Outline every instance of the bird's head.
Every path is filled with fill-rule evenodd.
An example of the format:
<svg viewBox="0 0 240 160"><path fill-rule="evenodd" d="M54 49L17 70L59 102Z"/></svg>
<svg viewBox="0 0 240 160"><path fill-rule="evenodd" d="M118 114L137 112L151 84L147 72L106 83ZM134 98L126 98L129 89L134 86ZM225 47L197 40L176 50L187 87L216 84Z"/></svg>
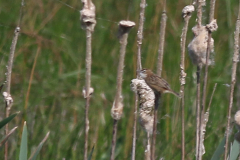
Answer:
<svg viewBox="0 0 240 160"><path fill-rule="evenodd" d="M144 79L149 75L153 74L152 73L152 71L148 69L145 68L139 71L139 76Z"/></svg>

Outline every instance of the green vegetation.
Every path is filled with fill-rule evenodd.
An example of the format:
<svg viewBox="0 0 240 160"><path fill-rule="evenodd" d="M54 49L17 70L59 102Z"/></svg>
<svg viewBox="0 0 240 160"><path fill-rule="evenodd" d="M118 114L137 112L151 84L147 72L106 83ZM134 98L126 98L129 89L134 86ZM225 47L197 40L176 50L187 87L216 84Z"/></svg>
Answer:
<svg viewBox="0 0 240 160"><path fill-rule="evenodd" d="M28 136L28 153L32 153L49 130L51 132L40 152L37 159L49 160L54 159L60 160L64 158L74 160L82 159L84 144L84 110L85 102L81 92L85 82L85 31L81 29L79 20L81 5L81 1L59 1L55 0L45 1L26 1L21 24L21 33L17 44L12 74L11 94L15 102L10 113L20 112L9 124L9 129L19 125L18 130L9 137L9 159L19 159L23 124L27 120ZM128 19L138 24L140 1L128 1L115 0L107 2L93 1L96 7L97 24L93 33L92 52L93 56L92 71L92 85L94 93L91 99L89 113L90 126L89 135L89 146L88 150L90 155L93 146L92 160L102 160L109 159L112 136L112 130L113 120L110 113L116 90L116 78L120 47L117 37L118 21ZM213 99L206 131L205 142L205 148L206 152L202 159L210 159L223 138L227 122L227 110L229 97L233 49L233 36L238 10L238 1L217 1L215 15L219 28L213 35L215 42L215 65L209 68L209 78L207 90L207 105L213 89L214 84L218 83ZM129 35L125 63L123 87L124 103L124 113L122 118L118 123L118 128L116 152L116 160L130 159L131 155L134 102L134 94L130 88L130 81L136 76L136 42L137 26L131 30ZM156 151L157 159L164 156L166 160L178 160L181 156L181 119L180 100L170 94L165 94L162 99L159 117ZM183 23L181 15L182 8L192 1L179 1L169 0L167 4L167 26L163 70L162 75L175 91L179 90L180 39ZM156 70L157 53L159 40L159 30L162 4L159 0L147 1L142 50L142 63L144 67ZM21 1L13 0L11 2L5 1L0 1L0 85L4 82L7 62L14 30L18 21ZM186 83L185 87L186 159L193 159L195 155L195 128L196 102L196 67L192 65L190 58L186 55ZM137 130L137 136L136 159L142 159L146 142L146 134L138 123ZM233 115L240 105L240 70L238 65L236 89L234 100ZM193 36L191 29L195 24L196 12L194 12L189 25L189 31L187 35L187 45L191 40ZM37 59L30 90L29 81L36 54L38 49L40 49ZM4 119L4 105L2 97L0 118ZM208 8L205 8L203 23L207 23ZM2 148L0 155L4 156ZM233 142L233 135L229 140ZM3 136L4 129L0 132ZM26 97L29 91L29 98ZM233 133L237 131L233 128Z"/></svg>

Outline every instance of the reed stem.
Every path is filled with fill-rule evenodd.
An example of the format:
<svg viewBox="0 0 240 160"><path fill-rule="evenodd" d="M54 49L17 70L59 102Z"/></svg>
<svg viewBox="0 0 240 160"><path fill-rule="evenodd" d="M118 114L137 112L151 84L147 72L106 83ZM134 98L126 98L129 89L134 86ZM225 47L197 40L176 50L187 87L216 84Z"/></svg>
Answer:
<svg viewBox="0 0 240 160"><path fill-rule="evenodd" d="M233 104L233 100L234 88L236 81L236 76L237 64L239 61L239 36L240 18L240 2L239 0L239 4L238 17L236 23L236 30L234 36L234 51L233 58L232 63L233 61L232 70L231 80L230 97L228 111L227 123L226 134L225 152L224 156L224 160L227 160L228 155L229 139L230 131L231 113Z"/></svg>
<svg viewBox="0 0 240 160"><path fill-rule="evenodd" d="M204 120L205 109L206 103L207 85L208 77L208 66L211 49L211 45L212 33L209 29L208 31L208 40L207 45L206 60L205 71L204 78L202 98L201 116L200 123L200 137L199 144L200 142L199 149L199 160L202 160L202 154L203 156L202 149L204 144L203 143L203 129L202 125ZM210 12L209 19L209 23L211 23L213 21L214 15L215 4L215 0L211 0Z"/></svg>
<svg viewBox="0 0 240 160"><path fill-rule="evenodd" d="M182 116L181 123L182 127L181 132L181 137L182 141L181 146L182 150L180 151L182 152L181 159L184 160L185 158L185 123L184 119L185 115L184 111L185 109L185 98L184 91L185 87L184 86L186 83L185 79L186 75L185 70L185 54L186 40L187 32L188 28L189 20L191 17L191 12L195 10L194 9L190 10L189 8L191 8L188 6L184 8L182 12L183 14L182 13L184 20L184 26L182 30L181 41L181 56L180 73L180 80L181 88L180 86L181 104L181 118ZM193 6L190 7L194 8ZM189 7L188 8L188 9L185 8Z"/></svg>

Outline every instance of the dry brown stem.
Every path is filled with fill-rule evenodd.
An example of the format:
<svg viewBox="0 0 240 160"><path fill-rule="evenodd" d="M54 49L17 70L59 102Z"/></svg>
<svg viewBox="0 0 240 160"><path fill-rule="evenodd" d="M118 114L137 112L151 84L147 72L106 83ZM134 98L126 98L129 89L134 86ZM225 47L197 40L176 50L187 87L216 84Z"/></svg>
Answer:
<svg viewBox="0 0 240 160"><path fill-rule="evenodd" d="M30 92L31 88L32 81L36 65L36 64L38 57L39 54L41 49L40 45L38 45L37 51L35 56L33 65L30 76L29 81L28 88L26 96L24 109L27 110L29 97Z"/></svg>
<svg viewBox="0 0 240 160"><path fill-rule="evenodd" d="M155 160L155 152L156 142L157 126L158 109L158 107L160 103L159 104L161 97L161 95L159 94L155 94L155 98L154 105L155 103L154 112L153 129L152 139L151 154L151 160Z"/></svg>
<svg viewBox="0 0 240 160"><path fill-rule="evenodd" d="M200 94L201 90L200 89L200 81L201 71L201 67L199 66L197 66L197 73L196 71L197 77L197 96L196 107L197 105L196 110L196 159L198 160L199 153L198 151L199 147L200 143L199 145L200 135L200 116L201 118L200 113Z"/></svg>
<svg viewBox="0 0 240 160"><path fill-rule="evenodd" d="M15 127L9 131L8 135L5 136L4 139L3 138L0 144L0 147L4 146L2 145L6 143L9 137L18 127Z"/></svg>
<svg viewBox="0 0 240 160"><path fill-rule="evenodd" d="M138 103L138 97L137 93L135 93L135 97L134 112L134 119L133 130L132 145L132 155L131 160L135 160L136 146L136 139L137 125L137 117L138 117L137 115L138 111L137 113Z"/></svg>
<svg viewBox="0 0 240 160"><path fill-rule="evenodd" d="M117 80L117 89L115 97L114 103L111 110L111 115L113 119L118 120L121 118L122 114L123 107L122 100L122 83L123 77L124 61L125 57L126 49L128 34L129 30L134 26L135 26L135 23L130 21L121 21L119 24L119 41L121 45L120 50L120 54L118 67Z"/></svg>
<svg viewBox="0 0 240 160"><path fill-rule="evenodd" d="M9 58L7 67L6 80L6 92L3 93L4 98L6 106L5 109L5 117L9 117L11 107L12 107L13 100L10 94L11 80L11 76L13 63L16 46L18 38L20 31L20 25L22 17L23 8L24 4L24 0L22 0L21 5L20 14L18 24L14 32L14 36L12 42L10 50ZM4 155L4 159L7 160L8 158L8 142L6 142L5 145ZM6 124L5 129L5 135L8 135L9 133L8 124Z"/></svg>
<svg viewBox="0 0 240 160"><path fill-rule="evenodd" d="M204 139L205 136L207 123L208 121L210 108L213 96L215 92L217 85L217 83L215 83L212 94L210 100L207 110L203 115L203 117L201 117L201 129L200 127L201 131L200 129L201 135L200 144L199 148L200 146L200 153L198 153L202 155L205 154ZM202 156L199 157L202 158Z"/></svg>
<svg viewBox="0 0 240 160"><path fill-rule="evenodd" d="M145 159L143 160L151 160L151 149L150 146L151 148L150 139L150 135L151 134L147 133L147 144L145 148Z"/></svg>
<svg viewBox="0 0 240 160"><path fill-rule="evenodd" d="M92 54L92 49L91 45L92 37L92 33L96 24L95 15L95 7L93 3L89 0L88 1L82 0L83 5L83 9L80 12L80 19L82 26L82 28L86 30L86 60L85 58L86 64L86 69L85 78L86 78L85 82L85 86L83 90L83 94L85 92L84 98L86 99L85 110L85 133L84 152L84 160L87 160L88 145L88 141L89 123L88 115L90 103L90 95L92 94L90 88L91 90L91 74Z"/></svg>
<svg viewBox="0 0 240 160"><path fill-rule="evenodd" d="M185 52L186 42L186 38L188 27L189 19L191 18L191 14L194 10L194 6L193 5L189 5L189 6L184 7L182 11L182 15L184 19L184 26L182 30L181 41L181 56L180 73L180 85L181 83L180 94L182 99L181 100L181 109L182 123L181 121L182 127L182 144L181 142L182 154L181 159L184 160L185 158L185 131L184 112L185 108L184 99L184 92L185 78L187 74L185 72Z"/></svg>
<svg viewBox="0 0 240 160"><path fill-rule="evenodd" d="M113 136L111 150L111 160L114 160L115 152L116 140L117 126L118 120L122 117L123 107L122 98L123 100L122 93L122 83L123 77L124 61L125 57L126 49L128 34L130 30L134 25L135 27L135 23L130 21L120 21L119 26L119 41L121 46L120 47L120 54L118 67L117 80L117 89L114 102L111 111L111 115L114 120L113 132Z"/></svg>
<svg viewBox="0 0 240 160"><path fill-rule="evenodd" d="M206 98L207 90L208 70L208 64L212 64L214 60L210 60L210 52L213 52L213 42L214 42L212 38L212 31L214 31L217 29L217 25L216 20L213 20L214 16L215 2L215 0L211 0L211 6L209 18L209 24L205 26L208 31L208 36L207 47L205 63L206 62L205 68L204 81L203 87L202 104L201 112L200 129L200 138L199 154L199 160L203 159L202 158L202 156L205 152L204 141L204 137L206 125L207 121L205 117L207 117L205 111Z"/></svg>
<svg viewBox="0 0 240 160"><path fill-rule="evenodd" d="M160 36L158 54L157 71L157 75L161 77L163 63L164 47L165 38L166 26L167 19L166 8L166 0L164 0L163 3L163 8L160 25ZM151 159L154 160L155 158L155 148L156 142L157 126L157 122L158 108L161 97L161 95L155 95L155 103L154 116L153 127L153 131L151 151Z"/></svg>
<svg viewBox="0 0 240 160"><path fill-rule="evenodd" d="M140 7L140 13L139 22L139 26L137 34L137 71L138 71L142 69L141 58L141 49L143 37L143 32L144 20L145 14L146 0L141 0Z"/></svg>
<svg viewBox="0 0 240 160"><path fill-rule="evenodd" d="M234 88L236 81L236 76L237 64L239 61L239 36L240 18L240 2L239 0L239 4L238 17L236 23L236 30L234 36L234 52L232 62L233 63L232 67L231 84L230 93L230 97L228 111L227 123L226 134L225 152L224 156L224 160L227 160L228 154L229 138L230 130L231 112L233 104L233 100Z"/></svg>
<svg viewBox="0 0 240 160"><path fill-rule="evenodd" d="M158 54L157 70L157 75L161 77L162 69L163 62L164 48L165 37L166 27L167 18L166 9L166 0L164 0L162 15L160 25L161 23L160 28L160 35Z"/></svg>
<svg viewBox="0 0 240 160"><path fill-rule="evenodd" d="M137 34L137 66L137 71L138 71L139 71L142 69L141 58L141 48L142 44L143 34L144 18L145 14L146 0L141 0L140 7L139 25L138 31ZM139 94L135 93L135 97L134 114L134 118L133 135L133 140L132 151L132 155L131 160L135 160L135 156L136 140L136 136L137 114L138 99L138 95ZM137 78L139 78L139 76L138 72L137 73Z"/></svg>

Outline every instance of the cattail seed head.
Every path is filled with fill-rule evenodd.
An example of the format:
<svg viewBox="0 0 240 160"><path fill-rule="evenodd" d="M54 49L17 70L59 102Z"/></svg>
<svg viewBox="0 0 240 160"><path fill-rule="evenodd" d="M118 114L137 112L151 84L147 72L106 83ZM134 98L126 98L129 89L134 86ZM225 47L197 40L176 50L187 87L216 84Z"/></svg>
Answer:
<svg viewBox="0 0 240 160"><path fill-rule="evenodd" d="M111 114L112 118L116 120L120 120L122 116L123 112L123 107L122 98L121 98L119 103L116 105L115 102L115 100L111 109Z"/></svg>
<svg viewBox="0 0 240 160"><path fill-rule="evenodd" d="M83 29L87 29L93 32L94 30L94 28L96 24L95 16L96 18L95 10L95 6L92 2L91 0L85 1L87 0L82 0L83 6L83 8L80 12L80 19L81 25ZM89 5L88 3L89 1Z"/></svg>
<svg viewBox="0 0 240 160"><path fill-rule="evenodd" d="M144 80L137 79L133 79L131 82L131 86L130 84L132 91L133 91L138 94L140 99L139 114L139 120L141 125L148 133L152 134L153 128L153 123L154 119L153 115L154 105L155 96L153 91L152 90L146 83Z"/></svg>
<svg viewBox="0 0 240 160"><path fill-rule="evenodd" d="M184 18L188 16L188 15L192 15L191 14L195 9L193 5L188 5L184 7L182 11L182 17Z"/></svg>
<svg viewBox="0 0 240 160"><path fill-rule="evenodd" d="M119 38L124 34L128 33L129 32L131 28L135 26L135 23L131 21L130 21L123 20L119 22L118 39Z"/></svg>
<svg viewBox="0 0 240 160"><path fill-rule="evenodd" d="M202 66L205 65L213 65L214 63L214 59L211 57L214 55L210 54L210 58L208 60L208 64L206 64L206 58L208 43L208 31L205 25L200 27L196 26L192 28L192 30L195 36L191 42L189 43L188 47L189 55L194 65ZM210 52L213 53L214 51L214 41L212 37L211 39L210 48Z"/></svg>

